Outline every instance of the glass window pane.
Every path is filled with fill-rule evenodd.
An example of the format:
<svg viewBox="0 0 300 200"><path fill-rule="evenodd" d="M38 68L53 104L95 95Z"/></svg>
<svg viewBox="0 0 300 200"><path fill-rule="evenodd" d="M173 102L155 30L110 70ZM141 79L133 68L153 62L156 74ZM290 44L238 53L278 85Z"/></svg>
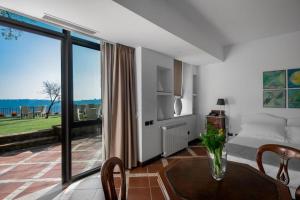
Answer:
<svg viewBox="0 0 300 200"><path fill-rule="evenodd" d="M74 121L78 121L95 120L99 118L101 113L101 82L100 55L100 51L83 47L77 45L73 45L73 79L74 111Z"/></svg>

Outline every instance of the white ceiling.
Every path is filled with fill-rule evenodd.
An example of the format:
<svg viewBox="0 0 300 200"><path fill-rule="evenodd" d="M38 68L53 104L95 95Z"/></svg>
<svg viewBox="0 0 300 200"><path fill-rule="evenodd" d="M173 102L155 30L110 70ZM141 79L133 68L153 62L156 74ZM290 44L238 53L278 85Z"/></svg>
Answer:
<svg viewBox="0 0 300 200"><path fill-rule="evenodd" d="M283 34L300 30L300 0L183 0L66 0L0 0L0 6L12 10L40 19L47 13L97 31L96 36L109 41L116 42L135 47L140 46L146 47L182 60L188 63L200 65L219 61L223 59L222 54L222 47L228 45L247 42L253 40Z"/></svg>
<svg viewBox="0 0 300 200"><path fill-rule="evenodd" d="M36 18L42 19L44 13L50 14L58 17L97 31L96 36L106 40L135 47L140 46L146 47L182 60L191 64L201 65L212 62L216 62L216 59L199 48L152 23L144 18L123 7L114 1L108 0L53 0L26 0L22 1L18 0L1 0L0 5L1 7L16 11Z"/></svg>
<svg viewBox="0 0 300 200"><path fill-rule="evenodd" d="M203 18L222 34L218 36L222 43L226 45L246 42L262 38L298 31L300 30L300 0L186 0L182 1L178 0L167 0L172 4L176 6L181 12L196 24L201 25L197 22L199 18Z"/></svg>

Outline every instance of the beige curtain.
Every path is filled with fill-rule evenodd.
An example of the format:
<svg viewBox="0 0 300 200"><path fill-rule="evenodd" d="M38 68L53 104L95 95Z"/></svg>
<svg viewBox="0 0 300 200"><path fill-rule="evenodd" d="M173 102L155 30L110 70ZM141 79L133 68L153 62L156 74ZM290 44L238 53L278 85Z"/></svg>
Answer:
<svg viewBox="0 0 300 200"><path fill-rule="evenodd" d="M104 86L103 121L104 149L106 158L116 156L122 159L126 168L131 168L137 166L137 133L136 110L136 100L135 77L135 65L134 48L129 47L119 44L114 45L107 43L103 43L103 65L104 79L103 88Z"/></svg>

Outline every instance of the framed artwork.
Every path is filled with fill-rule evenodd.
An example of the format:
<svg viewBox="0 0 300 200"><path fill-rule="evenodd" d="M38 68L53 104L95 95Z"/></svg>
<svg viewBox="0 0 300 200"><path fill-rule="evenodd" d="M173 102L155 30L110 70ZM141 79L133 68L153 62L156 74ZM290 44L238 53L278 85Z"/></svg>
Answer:
<svg viewBox="0 0 300 200"><path fill-rule="evenodd" d="M263 93L263 107L268 108L286 108L286 90L284 89L280 90L264 90Z"/></svg>
<svg viewBox="0 0 300 200"><path fill-rule="evenodd" d="M286 87L286 70L279 70L277 71L269 71L263 72L263 89L281 89Z"/></svg>
<svg viewBox="0 0 300 200"><path fill-rule="evenodd" d="M291 108L300 108L300 89L289 89L288 92L288 107Z"/></svg>
<svg viewBox="0 0 300 200"><path fill-rule="evenodd" d="M288 72L288 88L300 88L300 68L296 69L289 69Z"/></svg>

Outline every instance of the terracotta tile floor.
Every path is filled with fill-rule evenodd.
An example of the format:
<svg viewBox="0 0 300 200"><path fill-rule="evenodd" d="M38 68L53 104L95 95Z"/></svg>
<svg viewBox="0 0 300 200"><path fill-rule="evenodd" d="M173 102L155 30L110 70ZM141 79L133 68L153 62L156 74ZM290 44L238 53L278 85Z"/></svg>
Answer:
<svg viewBox="0 0 300 200"><path fill-rule="evenodd" d="M61 144L54 144L52 145L44 146L17 151L14 151L0 154L0 200L5 199L5 200L16 199L24 196L60 183L61 181ZM78 174L101 163L102 158L101 151L101 137L92 137L72 141L73 169L73 175Z"/></svg>
<svg viewBox="0 0 300 200"><path fill-rule="evenodd" d="M179 152L167 158L162 158L144 166L135 168L131 170L126 170L127 196L128 200L162 200L167 199L167 195L164 191L164 187L159 175L159 171L173 162L180 159L184 159L192 157L202 157L207 155L205 149L199 146L191 146L187 149ZM103 195L102 186L99 173L78 182L76 182L56 197L55 200L63 199L78 200L86 199L93 200L97 200L104 199ZM120 179L116 173L115 181L115 185L117 189L117 192L119 192L120 183Z"/></svg>

